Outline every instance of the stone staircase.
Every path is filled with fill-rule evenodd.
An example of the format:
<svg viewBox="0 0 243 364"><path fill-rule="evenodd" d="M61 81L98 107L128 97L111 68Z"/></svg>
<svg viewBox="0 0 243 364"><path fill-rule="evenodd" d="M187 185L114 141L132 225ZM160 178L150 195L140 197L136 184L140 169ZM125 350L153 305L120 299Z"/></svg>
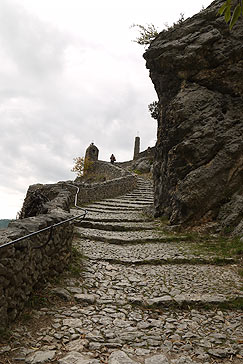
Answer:
<svg viewBox="0 0 243 364"><path fill-rule="evenodd" d="M192 254L187 236L177 236L160 231L156 222L144 213L144 209L153 206L153 189L150 181L139 179L138 188L134 191L119 198L104 200L87 206L88 212L87 219L77 227L75 246L86 255L85 293L75 295L83 304L86 300L93 303L82 310L90 319L85 321L89 339L89 348L102 354L102 348L106 346L109 350L120 349L109 358L109 363L132 363L131 359L147 363L192 363L194 359L205 362L217 358L229 357L241 349L237 343L240 339L240 313L232 311L221 311L220 306L229 304L242 295L239 278L232 260L225 260L223 265L216 265L213 257ZM235 336L235 348L232 348L232 336ZM178 353L184 354L185 358L177 358ZM235 330L227 329L236 323ZM231 322L228 328L226 322ZM130 359L125 356L130 354Z"/></svg>
<svg viewBox="0 0 243 364"><path fill-rule="evenodd" d="M237 267L233 260L219 260L214 256L197 255L192 252L191 243L186 235L165 232L160 229L161 224L144 212L151 207L153 202L153 190L151 181L139 178L137 190L118 198L103 200L87 205L88 214L86 219L77 225L74 246L85 255L85 267L82 281L75 279L67 279L65 289L56 288L56 292L68 300L75 300L72 304L42 310L36 314L37 320L50 319L50 326L42 326L39 333L31 333L31 339L26 337L25 350L16 358L32 364L50 362L65 364L99 364L103 363L116 364L167 364L224 363L240 363L243 357L242 322L242 311L229 309L242 295ZM24 336L24 328L18 332Z"/></svg>

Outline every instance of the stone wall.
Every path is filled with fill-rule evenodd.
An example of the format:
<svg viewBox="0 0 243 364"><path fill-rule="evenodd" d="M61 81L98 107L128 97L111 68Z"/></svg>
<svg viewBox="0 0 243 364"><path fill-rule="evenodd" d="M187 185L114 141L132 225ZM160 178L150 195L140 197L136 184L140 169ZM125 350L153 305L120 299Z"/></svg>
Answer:
<svg viewBox="0 0 243 364"><path fill-rule="evenodd" d="M69 191L63 187L62 183L58 183L54 184L39 184L31 185L28 190L20 213L20 219L35 216L42 214L52 213L53 210L57 209L61 209L65 211L69 212L70 205L74 199L75 193L74 195L75 190Z"/></svg>
<svg viewBox="0 0 243 364"><path fill-rule="evenodd" d="M106 181L102 183L83 184L75 183L80 189L80 192L78 196L78 201L79 205L90 202L100 200L104 198L109 198L116 197L131 191L136 187L137 180L135 175L126 175L128 176L121 177Z"/></svg>
<svg viewBox="0 0 243 364"><path fill-rule="evenodd" d="M45 244L48 240L51 232L48 230L10 246L0 248L0 318L0 328L5 326L16 318L17 314L21 311L36 285L40 282L44 282L47 278L59 274L65 267L69 261L71 254L71 250L73 235L73 224L66 223L54 228L49 242ZM62 221L70 217L69 214L60 209L56 209L50 214L36 216L14 221L10 223L8 228L1 231L0 240L0 246L5 243Z"/></svg>
<svg viewBox="0 0 243 364"><path fill-rule="evenodd" d="M62 181L55 184L48 184L44 185L38 184L30 186L27 193L21 212L21 218L24 218L37 215L51 213L53 209L60 208L66 211L69 211L70 205L73 205L76 192L76 188L72 187L71 185L79 187L80 191L78 195L78 205L82 205L87 203L105 198L112 198L126 193L131 191L136 187L137 181L136 175L125 170L117 166L107 162L97 161L92 168L92 174L94 173L98 176L105 176L105 181L89 183L82 182L78 177L75 181Z"/></svg>
<svg viewBox="0 0 243 364"><path fill-rule="evenodd" d="M81 205L94 201L100 200L106 198L110 198L118 196L126 193L132 191L136 187L137 183L137 177L135 174L131 173L115 164L108 163L108 162L99 161L95 163L93 168L92 166L92 173L94 173L98 176L104 176L106 181L100 182L96 182L90 183L80 182L78 177L73 184L78 187L79 187L80 191L78 197L78 204ZM62 185L66 187L71 193L75 190L66 183L67 182L62 182Z"/></svg>
<svg viewBox="0 0 243 364"><path fill-rule="evenodd" d="M155 209L156 216L167 215L172 224L193 225L204 224L213 227L218 231L232 231L235 235L243 233L243 131L243 23L241 18L230 32L223 17L219 17L217 13L224 0L217 0L204 10L167 31L162 31L151 44L144 56L159 99L161 114L158 123L158 136L154 163Z"/></svg>
<svg viewBox="0 0 243 364"><path fill-rule="evenodd" d="M129 175L129 172L121 167L115 163L113 164L103 161L98 161L94 163L94 167L92 169L93 173L97 174L98 175L104 176L106 180L110 180L112 179L124 177Z"/></svg>
<svg viewBox="0 0 243 364"><path fill-rule="evenodd" d="M6 326L9 322L13 321L24 306L35 286L49 277L59 274L66 266L71 256L71 250L73 235L73 225L68 223L54 227L50 241L48 242L50 231L46 231L17 243L0 249L0 328ZM97 165L96 173L105 172L110 179L104 182L87 184L87 183L69 181L43 185L39 184L33 185L29 187L21 212L21 219L11 222L8 228L0 231L0 246L9 241L11 241L65 220L71 217L69 213L70 207L74 205L74 200L77 189L69 185L79 186L80 190L78 197L78 204L81 205L88 202L110 197L114 197L130 191L136 187L136 176L108 163L102 162Z"/></svg>

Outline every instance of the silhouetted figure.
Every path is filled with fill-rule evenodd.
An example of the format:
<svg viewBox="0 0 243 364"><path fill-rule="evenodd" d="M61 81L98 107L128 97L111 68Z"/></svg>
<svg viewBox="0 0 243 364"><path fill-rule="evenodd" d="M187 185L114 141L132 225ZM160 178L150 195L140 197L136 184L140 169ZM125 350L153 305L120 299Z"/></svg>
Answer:
<svg viewBox="0 0 243 364"><path fill-rule="evenodd" d="M111 163L112 163L113 165L116 160L115 156L112 154L110 158Z"/></svg>

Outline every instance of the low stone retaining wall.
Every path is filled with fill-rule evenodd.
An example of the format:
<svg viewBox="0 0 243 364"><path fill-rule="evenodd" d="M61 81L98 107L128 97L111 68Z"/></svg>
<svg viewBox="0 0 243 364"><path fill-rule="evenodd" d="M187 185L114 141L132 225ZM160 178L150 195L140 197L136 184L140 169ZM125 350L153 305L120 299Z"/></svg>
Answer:
<svg viewBox="0 0 243 364"><path fill-rule="evenodd" d="M56 275L63 271L70 259L73 236L73 225L68 222L54 228L52 234L51 240L47 243L50 234L50 230L35 235L13 245L1 248L4 243L11 241L70 218L69 210L74 204L74 199L77 189L69 185L79 186L80 190L78 197L78 203L79 205L104 198L114 197L133 190L136 186L137 181L136 176L125 171L118 167L103 162L98 164L97 170L106 171L106 175L117 177L106 181L92 184L69 181L46 185L38 184L30 186L27 193L19 219L10 223L8 228L0 231L0 328L6 327L9 323L15 319L17 315L23 308L31 293L38 283L44 281L48 278Z"/></svg>
<svg viewBox="0 0 243 364"><path fill-rule="evenodd" d="M105 198L109 198L116 197L131 191L136 187L137 183L137 176L120 167L115 164L110 163L101 161L96 161L92 169L93 173L100 176L105 175L106 180L102 182L88 183L81 182L77 179L74 183L80 190L78 197L78 204L80 205L94 201L100 200ZM73 189L66 185L69 191L73 191Z"/></svg>
<svg viewBox="0 0 243 364"><path fill-rule="evenodd" d="M78 204L80 205L91 202L103 199L104 198L109 198L116 197L131 191L136 187L137 182L136 175L129 174L121 177L110 180L100 183L96 183L88 184L75 182L75 185L79 187L80 191L78 197Z"/></svg>
<svg viewBox="0 0 243 364"><path fill-rule="evenodd" d="M0 248L0 328L4 328L12 321L16 318L17 314L22 310L31 293L37 284L44 281L48 278L56 275L63 271L63 270L70 260L73 235L73 224L65 223L52 229L52 235L50 241L46 244L49 238L50 230L48 230L10 246ZM0 237L0 246L7 242L60 222L69 218L71 215L61 209L56 209L50 214L36 216L14 221L10 223L7 229L1 230Z"/></svg>
<svg viewBox="0 0 243 364"><path fill-rule="evenodd" d="M47 214L52 213L53 210L60 209L69 212L71 204L73 203L76 190L72 188L69 192L68 189L63 186L73 182L69 181L67 182L61 182L54 184L39 184L31 185L28 190L21 211L20 215L20 219L35 216L42 214Z"/></svg>
<svg viewBox="0 0 243 364"><path fill-rule="evenodd" d="M76 189L71 185L79 187L80 191L78 195L78 205L81 206L84 204L106 198L116 197L131 191L137 186L137 176L115 165L113 165L107 162L99 162L95 162L95 173L98 175L106 174L107 181L90 183L80 182L78 178L74 181L62 181L55 184L48 184L44 185L38 184L30 186L27 193L20 216L24 218L37 215L51 213L53 209L60 208L66 211L69 211L70 206L73 205L76 192Z"/></svg>

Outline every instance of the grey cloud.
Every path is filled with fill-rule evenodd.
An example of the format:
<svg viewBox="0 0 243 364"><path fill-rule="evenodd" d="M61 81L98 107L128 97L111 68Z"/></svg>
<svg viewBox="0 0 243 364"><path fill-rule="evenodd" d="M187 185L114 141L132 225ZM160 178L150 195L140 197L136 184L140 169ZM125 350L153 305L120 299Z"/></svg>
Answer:
<svg viewBox="0 0 243 364"><path fill-rule="evenodd" d="M0 0L0 44L2 48L0 59L5 68L0 70L0 152L2 157L0 161L0 181L4 191L25 193L30 183L46 183L75 178L75 174L70 172L74 157L83 155L90 142L94 141L100 150L100 158L108 160L112 152L118 160L131 159L133 152L133 142L138 129L146 147L147 141L154 138L156 126L147 113L147 104L152 100L147 100L146 84L137 78L135 61L134 57L118 57L110 51L106 55L106 49L101 45L84 41L81 36L72 36L64 33L31 15L12 0ZM70 81L66 55L70 49L78 54L72 76ZM126 72L123 68L133 68L134 78L126 76Z"/></svg>
<svg viewBox="0 0 243 364"><path fill-rule="evenodd" d="M62 61L63 53L67 44L67 40L65 35L60 33L57 29L53 28L48 24L41 23L38 18L28 14L27 12L12 1L1 0L0 7L0 35L1 43L5 50L7 56L13 60L17 66L20 73L27 77L31 76L40 79L44 77L53 77L54 74L62 69Z"/></svg>

